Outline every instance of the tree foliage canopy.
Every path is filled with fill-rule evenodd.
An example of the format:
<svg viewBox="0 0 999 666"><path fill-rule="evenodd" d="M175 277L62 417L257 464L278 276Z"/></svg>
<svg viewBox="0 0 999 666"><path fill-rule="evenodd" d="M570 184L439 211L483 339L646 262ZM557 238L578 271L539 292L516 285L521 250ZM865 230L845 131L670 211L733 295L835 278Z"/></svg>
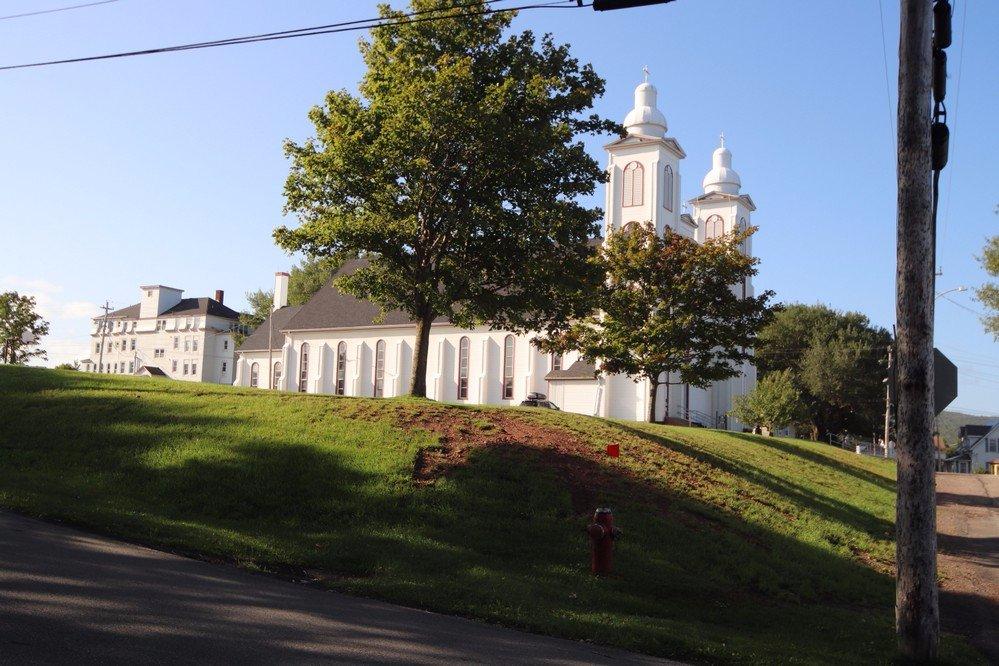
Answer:
<svg viewBox="0 0 999 666"><path fill-rule="evenodd" d="M756 228L699 243L667 229L661 237L647 225L635 225L624 231L612 232L592 263L607 279L593 291L592 313L538 343L541 348L553 351L576 350L587 360L600 363L600 371L607 374L621 373L650 380L651 405L655 404L658 387L665 383L684 383L699 387L740 374L742 362L751 360L757 332L768 318L767 303L773 292L742 298L734 286L756 274L757 259L743 254L741 247ZM650 421L655 416L650 405Z"/></svg>
<svg viewBox="0 0 999 666"><path fill-rule="evenodd" d="M0 363L20 365L35 357L43 359L47 358L45 350L40 347L40 339L49 333L49 324L36 312L36 302L34 298L12 291L0 293L0 346Z"/></svg>
<svg viewBox="0 0 999 666"><path fill-rule="evenodd" d="M441 20L416 22L383 5L379 12L392 23L376 28L360 48L367 68L358 97L342 90L329 92L323 105L310 110L316 136L302 143L286 142L285 149L293 164L285 188L286 212L298 215L300 225L276 229L275 239L281 247L319 256L365 257L367 264L349 276L337 278L340 289L388 309L403 309L418 323L411 392L424 396L430 322L442 314L463 328L482 323L509 330L541 329L571 318L593 274L589 271L587 241L596 231L601 211L578 204L578 197L590 195L607 176L580 141L580 135L620 131L618 124L585 113L604 90L604 81L546 34L538 40L530 31L503 37L513 17L510 13L476 16L454 17L457 0L411 0L413 11L440 11Z"/></svg>
<svg viewBox="0 0 999 666"><path fill-rule="evenodd" d="M746 424L767 428L771 435L777 430L799 422L805 413L801 392L795 384L790 370L773 371L761 379L750 393L735 398L732 413L736 418Z"/></svg>
<svg viewBox="0 0 999 666"><path fill-rule="evenodd" d="M983 321L986 331L992 333L997 341L999 338L999 282L989 282L980 287L976 291L977 298L992 314L986 314ZM985 271L992 277L999 278L999 235L990 238L986 244L980 262Z"/></svg>
<svg viewBox="0 0 999 666"><path fill-rule="evenodd" d="M884 411L884 381L887 375L886 351L891 342L891 335L886 329L872 325L865 315L855 312L838 312L824 305L792 304L778 308L773 320L760 333L756 353L757 365L762 376L779 371L789 371L796 386L801 390L806 408L806 421L811 426L813 437L821 437L827 432L845 431L865 435L880 429Z"/></svg>

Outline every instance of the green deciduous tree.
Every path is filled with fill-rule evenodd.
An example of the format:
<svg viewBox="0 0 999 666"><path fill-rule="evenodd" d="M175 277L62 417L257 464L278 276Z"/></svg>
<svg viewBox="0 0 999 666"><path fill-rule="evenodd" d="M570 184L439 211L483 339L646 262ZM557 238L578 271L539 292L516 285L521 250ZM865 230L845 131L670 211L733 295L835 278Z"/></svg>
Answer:
<svg viewBox="0 0 999 666"><path fill-rule="evenodd" d="M0 293L0 346L0 363L9 364L23 364L32 358L46 359L46 353L39 345L41 338L49 333L49 324L36 311L36 302L33 297L22 295L15 291Z"/></svg>
<svg viewBox="0 0 999 666"><path fill-rule="evenodd" d="M750 425L764 427L772 434L777 430L799 422L804 414L804 405L801 392L797 387L789 369L773 372L762 378L750 393L735 398L732 413L738 420Z"/></svg>
<svg viewBox="0 0 999 666"><path fill-rule="evenodd" d="M654 420L658 387L667 385L667 415L669 383L684 383L699 387L740 374L742 362L751 360L756 333L768 318L767 304L772 292L742 299L734 286L756 274L757 259L745 255L741 249L743 241L755 232L755 228L700 244L667 229L661 237L646 225L633 225L627 231L611 233L593 262L606 281L593 290L593 306L600 309L538 342L538 346L548 351L578 350L589 362L599 362L599 371L608 374L624 373L634 378L646 378L650 383L649 421Z"/></svg>
<svg viewBox="0 0 999 666"><path fill-rule="evenodd" d="M366 265L336 282L345 292L373 301L385 310L402 309L417 323L411 394L425 396L430 325L439 315L462 327L484 324L513 331L538 330L561 324L575 314L592 275L587 240L596 232L601 210L577 204L577 198L591 194L607 175L585 150L581 135L621 131L617 124L584 114L604 91L604 81L548 36L538 39L530 32L504 36L513 14L469 15L469 3L452 0L411 0L412 9L440 19L417 22L383 5L379 12L392 23L376 28L360 48L367 68L358 97L344 91L330 91L323 105L309 112L316 136L302 143L287 142L285 149L293 164L285 188L286 212L298 215L300 226L275 230L278 245L317 256L364 257Z"/></svg>
<svg viewBox="0 0 999 666"><path fill-rule="evenodd" d="M878 430L882 422L884 410L884 382L887 373L886 354L892 337L886 329L872 325L865 315L854 312L838 312L824 305L793 304L778 308L773 320L760 333L756 353L757 365L763 378L771 372L789 371L797 387L801 390L806 409L806 420L812 430L812 438L819 438L829 432L845 431L865 435Z"/></svg>
<svg viewBox="0 0 999 666"><path fill-rule="evenodd" d="M987 332L992 333L999 341L999 282L988 282L976 290L977 299L991 312L983 318L983 323ZM987 242L979 261L986 272L992 277L999 278L999 235L990 238Z"/></svg>

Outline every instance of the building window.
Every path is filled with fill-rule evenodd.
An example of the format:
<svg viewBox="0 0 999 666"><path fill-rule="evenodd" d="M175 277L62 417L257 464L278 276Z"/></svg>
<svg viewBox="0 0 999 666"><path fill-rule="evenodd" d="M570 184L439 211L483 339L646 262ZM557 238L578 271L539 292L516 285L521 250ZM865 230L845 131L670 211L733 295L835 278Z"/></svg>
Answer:
<svg viewBox="0 0 999 666"><path fill-rule="evenodd" d="M562 370L563 364L563 358L561 354L553 353L551 356L551 370L554 371Z"/></svg>
<svg viewBox="0 0 999 666"><path fill-rule="evenodd" d="M99 354L101 350L101 346L100 343L96 343L95 346L95 353L97 353Z"/></svg>
<svg viewBox="0 0 999 666"><path fill-rule="evenodd" d="M999 438L988 438L986 442L986 451L990 453L999 452Z"/></svg>
<svg viewBox="0 0 999 666"><path fill-rule="evenodd" d="M712 215L707 218L705 225L705 239L712 239L719 238L725 235L724 220L718 215Z"/></svg>
<svg viewBox="0 0 999 666"><path fill-rule="evenodd" d="M197 368L198 366L196 362L192 362L191 369L191 374L196 376L197 372Z"/></svg>
<svg viewBox="0 0 999 666"><path fill-rule="evenodd" d="M228 350L229 346L229 341L228 339L224 339L223 342L223 350Z"/></svg>
<svg viewBox="0 0 999 666"><path fill-rule="evenodd" d="M221 373L223 373L223 374L227 372L227 363L226 361L222 361L221 366Z"/></svg>
<svg viewBox="0 0 999 666"><path fill-rule="evenodd" d="M250 387L258 387L259 368L259 364L255 362L251 365L250 372Z"/></svg>
<svg viewBox="0 0 999 666"><path fill-rule="evenodd" d="M190 366L188 361L184 361L183 366L183 370L182 374L185 375L185 376L189 374Z"/></svg>
<svg viewBox="0 0 999 666"><path fill-rule="evenodd" d="M748 284L748 279L745 277L743 277L741 283L741 296L744 300L747 296Z"/></svg>
<svg viewBox="0 0 999 666"><path fill-rule="evenodd" d="M622 203L622 207L640 206L643 204L644 176L644 168L639 162L633 161L626 165L623 172L623 180Z"/></svg>
<svg viewBox="0 0 999 666"><path fill-rule="evenodd" d="M190 345L191 341L190 338L185 338L184 341L184 351L186 352L190 351Z"/></svg>
<svg viewBox="0 0 999 666"><path fill-rule="evenodd" d="M385 357L385 350L386 346L384 340L378 340L376 343L375 356L374 379L374 397L383 397L384 393L384 379Z"/></svg>
<svg viewBox="0 0 999 666"><path fill-rule="evenodd" d="M135 350L136 348L136 340L137 339L133 338L130 341L130 350Z"/></svg>
<svg viewBox="0 0 999 666"><path fill-rule="evenodd" d="M272 380L272 384L271 388L277 389L279 387L282 375L282 363L278 361L274 363L273 370Z"/></svg>
<svg viewBox="0 0 999 666"><path fill-rule="evenodd" d="M180 340L179 336L174 336L173 341L173 349L175 350L179 349L179 340Z"/></svg>
<svg viewBox="0 0 999 666"><path fill-rule="evenodd" d="M128 372L131 374L135 373L134 372L134 362L129 362L128 367Z"/></svg>
<svg viewBox="0 0 999 666"><path fill-rule="evenodd" d="M114 363L113 369L114 368L113 372L116 373L118 372L118 363Z"/></svg>
<svg viewBox="0 0 999 666"><path fill-rule="evenodd" d="M309 348L308 343L302 343L300 350L300 371L298 391L301 392L307 392L308 374Z"/></svg>
<svg viewBox="0 0 999 666"><path fill-rule="evenodd" d="M513 384L514 368L514 350L515 340L513 335L507 335L504 341L503 368L502 387L502 399L512 399L514 386Z"/></svg>
<svg viewBox="0 0 999 666"><path fill-rule="evenodd" d="M173 359L172 364L172 372L176 373L178 368L178 361Z"/></svg>
<svg viewBox="0 0 999 666"><path fill-rule="evenodd" d="M674 209L674 175L672 167L667 164L664 171L664 206L666 210L672 212Z"/></svg>
<svg viewBox="0 0 999 666"><path fill-rule="evenodd" d="M467 336L460 337L459 346L457 398L461 400L466 400L468 396L469 363L470 341Z"/></svg>
<svg viewBox="0 0 999 666"><path fill-rule="evenodd" d="M345 378L347 358L347 344L342 340L338 345L337 349L336 372L336 378L335 395L344 395L345 389Z"/></svg>
<svg viewBox="0 0 999 666"><path fill-rule="evenodd" d="M198 351L198 339L193 337L192 342L192 350L194 351Z"/></svg>

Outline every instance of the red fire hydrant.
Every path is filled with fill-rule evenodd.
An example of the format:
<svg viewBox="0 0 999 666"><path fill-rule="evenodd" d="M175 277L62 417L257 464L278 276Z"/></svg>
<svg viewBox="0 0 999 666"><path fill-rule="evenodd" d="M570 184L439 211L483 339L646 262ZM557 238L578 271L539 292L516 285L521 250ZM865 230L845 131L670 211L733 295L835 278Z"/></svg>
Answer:
<svg viewBox="0 0 999 666"><path fill-rule="evenodd" d="M591 540L591 565L592 573L596 575L607 575L612 572L613 542L620 537L621 531L613 525L613 515L610 508L598 508L594 515L594 522L587 527L587 532Z"/></svg>

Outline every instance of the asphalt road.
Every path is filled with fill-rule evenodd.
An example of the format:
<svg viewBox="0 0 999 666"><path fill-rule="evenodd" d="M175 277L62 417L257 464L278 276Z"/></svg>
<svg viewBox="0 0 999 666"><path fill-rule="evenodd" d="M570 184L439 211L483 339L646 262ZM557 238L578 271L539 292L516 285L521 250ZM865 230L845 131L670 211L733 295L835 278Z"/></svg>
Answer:
<svg viewBox="0 0 999 666"><path fill-rule="evenodd" d="M538 636L472 621L311 588L265 576L169 554L6 513L0 512L0 663L22 664L285 663L332 661L359 663L438 663L442 662L578 664L589 663L663 664L667 662L589 644Z"/></svg>
<svg viewBox="0 0 999 666"><path fill-rule="evenodd" d="M946 630L967 635L978 648L984 651L992 663L999 663L999 476L939 473L936 477L937 497L938 569L943 578L940 591L941 623Z"/></svg>

